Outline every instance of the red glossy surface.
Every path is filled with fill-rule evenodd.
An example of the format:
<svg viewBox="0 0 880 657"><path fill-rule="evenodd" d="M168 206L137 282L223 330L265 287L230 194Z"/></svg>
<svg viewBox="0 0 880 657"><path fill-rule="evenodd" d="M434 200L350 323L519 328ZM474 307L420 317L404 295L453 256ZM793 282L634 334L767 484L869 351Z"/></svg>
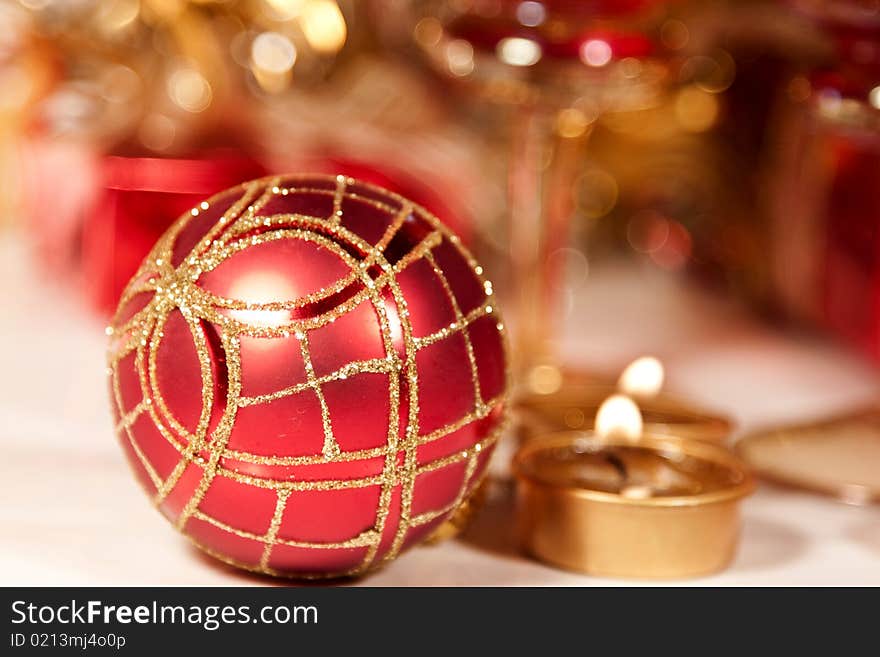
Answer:
<svg viewBox="0 0 880 657"><path fill-rule="evenodd" d="M297 300L331 286L337 292L293 309L224 309L223 314L245 325L234 355L221 342L226 328L203 317L193 326L174 308L152 330L144 348L119 360L115 382L119 390L118 420L148 397L156 416L143 415L119 436L139 479L152 497L158 492L134 446L138 448L163 483L179 463L184 474L159 501L160 510L202 546L237 565L285 575L339 575L371 566L422 538L453 512L457 501L470 494L483 473L494 445L475 451L476 444L497 433L504 417L505 355L497 316L482 313L487 300L483 285L453 237L418 207L409 214L377 258L390 264L410 262L395 275L398 297L388 285L341 313L338 306L366 290L364 277L346 285L333 285L352 272L351 262L363 261L403 207L403 198L353 182L341 203L341 230L330 229L336 179L322 177L271 183L292 189L288 195L277 194L257 215L285 217L283 226L262 227L228 243L244 247L198 277L194 284L218 297L256 304ZM195 217L187 215L171 229L173 262L179 271L205 248L204 236L245 191L240 187L211 199L209 208ZM402 372L362 372L336 377L341 367L364 361L383 361L390 355L402 358ZM139 294L117 312L117 325L132 315L136 322L156 316L156 300ZM268 562L264 551L278 500L277 485L294 484L281 514ZM204 341L210 360L211 407L202 407L203 375L194 338ZM209 421L204 448L189 456L183 451L206 417ZM327 409L332 436L341 451L339 458L322 455L327 433L321 406ZM430 250L437 268L414 248L435 233L440 239ZM404 334L432 337L408 356ZM470 312L472 321L448 335L437 333ZM286 390L289 394L256 403L239 401ZM222 435L223 411L235 413L230 433ZM241 364L240 392L229 362L235 355ZM373 532L376 550L351 541ZM417 375L417 395L411 400L408 367ZM274 238L252 246L248 237L255 233ZM290 321L314 321L308 330L294 329ZM374 281L384 270L373 265L365 269ZM318 381L308 387L307 358ZM228 231L240 215L227 215L224 230ZM393 412L393 390L399 390L400 406ZM388 316L384 334L379 310ZM410 416L410 406L417 398L418 412ZM309 353L302 352L299 330ZM488 405L477 414L478 401Z"/></svg>

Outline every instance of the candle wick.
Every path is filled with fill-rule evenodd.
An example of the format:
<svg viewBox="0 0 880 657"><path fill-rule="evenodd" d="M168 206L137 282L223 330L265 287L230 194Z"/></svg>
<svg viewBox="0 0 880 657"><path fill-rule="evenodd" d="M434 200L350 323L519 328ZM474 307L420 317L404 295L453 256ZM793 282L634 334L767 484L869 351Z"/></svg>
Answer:
<svg viewBox="0 0 880 657"><path fill-rule="evenodd" d="M607 463L609 463L618 473L625 483L629 479L627 467L623 460L615 453L607 453L606 451L603 455Z"/></svg>

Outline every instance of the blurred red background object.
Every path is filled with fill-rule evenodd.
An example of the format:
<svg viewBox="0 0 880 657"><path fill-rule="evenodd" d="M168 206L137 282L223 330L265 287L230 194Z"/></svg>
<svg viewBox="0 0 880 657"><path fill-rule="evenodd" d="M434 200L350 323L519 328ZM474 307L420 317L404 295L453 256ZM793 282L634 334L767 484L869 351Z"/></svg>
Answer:
<svg viewBox="0 0 880 657"><path fill-rule="evenodd" d="M876 360L880 360L880 164L880 17L875 6L851 1L822 3L798 0L792 4L820 29L829 43L830 59L792 77L783 93L777 119L778 153L774 153L771 208L773 222L771 259L774 289L782 309L791 316L829 330Z"/></svg>
<svg viewBox="0 0 880 657"><path fill-rule="evenodd" d="M109 314L115 306L124 287L157 240L181 214L187 212L205 198L236 184L264 175L267 171L258 159L247 154L247 149L228 147L209 147L180 157L164 157L112 154L100 159L97 190L84 214L81 239L81 264L83 285L89 301L100 313Z"/></svg>

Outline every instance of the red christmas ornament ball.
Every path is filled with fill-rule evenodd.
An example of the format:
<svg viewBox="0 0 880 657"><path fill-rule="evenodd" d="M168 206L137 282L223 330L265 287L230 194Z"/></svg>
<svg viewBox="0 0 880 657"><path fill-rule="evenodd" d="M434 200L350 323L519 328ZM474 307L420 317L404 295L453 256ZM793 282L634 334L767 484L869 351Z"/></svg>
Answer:
<svg viewBox="0 0 880 657"><path fill-rule="evenodd" d="M422 208L397 195L344 176L266 177L222 192L188 211L162 236L127 287L110 328L109 371L118 437L143 487L163 514L203 550L236 566L275 575L322 577L360 574L391 559L449 519L477 487L504 424L507 378L503 329L490 284L455 235Z"/></svg>

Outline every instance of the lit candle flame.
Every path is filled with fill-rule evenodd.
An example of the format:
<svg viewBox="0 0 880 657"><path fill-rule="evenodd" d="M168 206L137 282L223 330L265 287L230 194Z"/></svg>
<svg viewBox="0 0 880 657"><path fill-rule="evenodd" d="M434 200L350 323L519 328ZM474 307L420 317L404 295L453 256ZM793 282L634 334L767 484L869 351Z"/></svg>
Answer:
<svg viewBox="0 0 880 657"><path fill-rule="evenodd" d="M637 397L652 397L658 394L663 386L664 378L664 368L662 364L657 358L646 356L637 359L625 368L618 381L618 388L624 394Z"/></svg>
<svg viewBox="0 0 880 657"><path fill-rule="evenodd" d="M642 436L643 422L641 413L635 402L625 395L616 394L609 397L603 402L597 413L595 421L595 433L599 438L622 437L631 441L637 441Z"/></svg>

